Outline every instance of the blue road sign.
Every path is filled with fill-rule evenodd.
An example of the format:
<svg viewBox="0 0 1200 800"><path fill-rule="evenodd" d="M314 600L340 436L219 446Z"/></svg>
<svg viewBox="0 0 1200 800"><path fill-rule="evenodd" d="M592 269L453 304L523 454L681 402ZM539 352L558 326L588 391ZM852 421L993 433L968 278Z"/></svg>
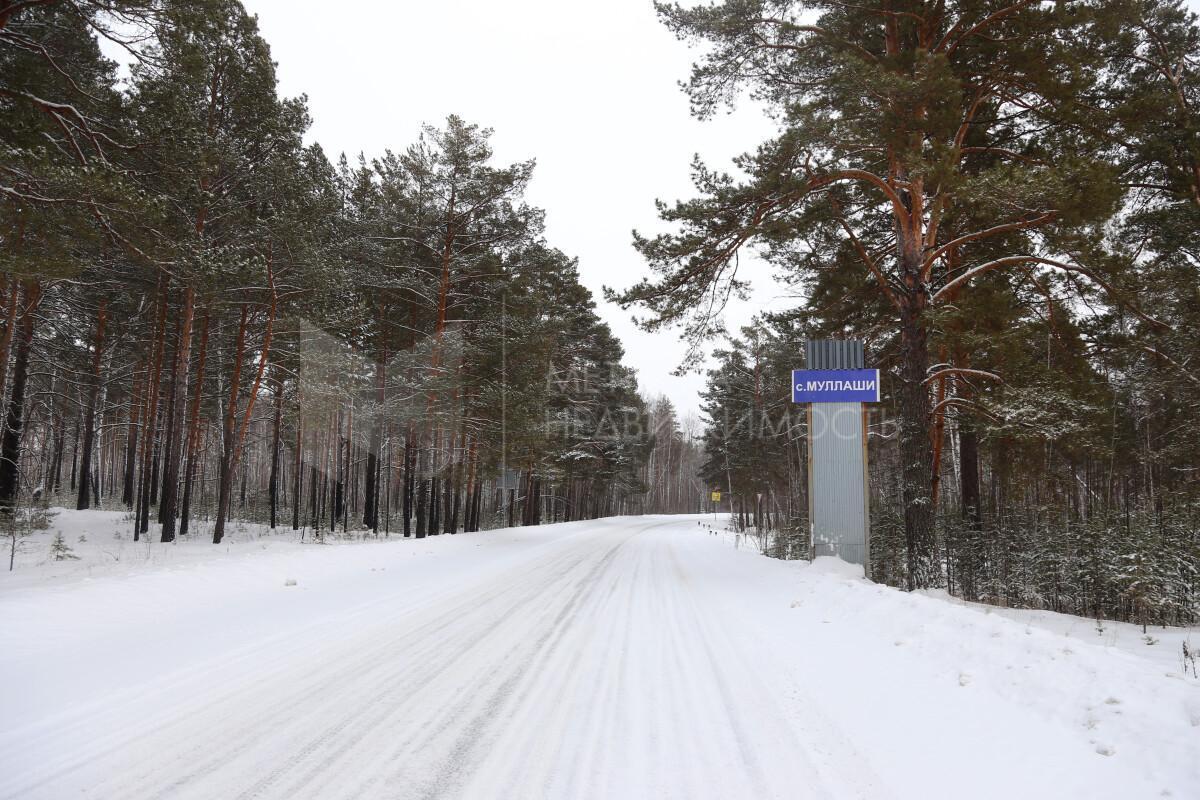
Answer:
<svg viewBox="0 0 1200 800"><path fill-rule="evenodd" d="M879 372L875 369L853 369L849 370L792 370L792 400L797 403L870 402L878 402L880 397L879 382Z"/></svg>

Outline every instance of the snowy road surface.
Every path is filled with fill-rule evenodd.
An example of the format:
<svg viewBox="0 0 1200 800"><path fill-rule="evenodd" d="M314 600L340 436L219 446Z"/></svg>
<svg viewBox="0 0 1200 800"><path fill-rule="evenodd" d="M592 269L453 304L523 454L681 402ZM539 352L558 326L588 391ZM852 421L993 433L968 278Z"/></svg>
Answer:
<svg viewBox="0 0 1200 800"><path fill-rule="evenodd" d="M331 546L238 544L220 557L162 558L114 573L0 584L0 798L766 798L1136 798L1200 796L1200 707L1196 682L1165 663L1090 641L1086 630L1071 637L937 598L909 595L859 580L837 563L812 565L772 561L700 526L696 517L643 517L426 539Z"/></svg>

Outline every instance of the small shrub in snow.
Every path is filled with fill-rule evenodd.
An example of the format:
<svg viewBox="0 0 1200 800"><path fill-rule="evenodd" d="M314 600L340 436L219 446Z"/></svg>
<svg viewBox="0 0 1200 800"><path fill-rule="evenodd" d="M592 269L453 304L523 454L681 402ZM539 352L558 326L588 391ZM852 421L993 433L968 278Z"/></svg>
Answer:
<svg viewBox="0 0 1200 800"><path fill-rule="evenodd" d="M24 510L11 510L0 514L0 537L8 538L9 564L9 571L15 567L15 557L21 546L21 540L37 530L43 530L48 528L52 519L58 513L43 507Z"/></svg>
<svg viewBox="0 0 1200 800"><path fill-rule="evenodd" d="M284 583L285 587L289 587L298 585L296 579L291 578L287 578Z"/></svg>
<svg viewBox="0 0 1200 800"><path fill-rule="evenodd" d="M34 507L29 510L26 522L27 526L30 531L43 530L49 529L51 521L58 513L43 507Z"/></svg>
<svg viewBox="0 0 1200 800"><path fill-rule="evenodd" d="M15 556L21 546L23 538L29 535L29 531L18 522L14 514L0 514L0 520L3 524L3 533L8 538L9 562L9 571L13 570L15 563Z"/></svg>
<svg viewBox="0 0 1200 800"><path fill-rule="evenodd" d="M50 548L50 554L54 561L74 560L78 560L78 556L73 551L66 542L61 531L58 531L51 543Z"/></svg>

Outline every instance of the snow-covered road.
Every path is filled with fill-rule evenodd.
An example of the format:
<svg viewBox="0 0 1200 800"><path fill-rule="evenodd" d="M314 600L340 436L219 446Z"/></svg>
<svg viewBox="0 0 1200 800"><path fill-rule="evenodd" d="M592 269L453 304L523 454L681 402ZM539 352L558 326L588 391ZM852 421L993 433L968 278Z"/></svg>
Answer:
<svg viewBox="0 0 1200 800"><path fill-rule="evenodd" d="M1159 662L935 598L908 595L857 580L835 565L809 566L766 559L706 530L695 517L642 517L408 541L257 551L252 543L227 558L169 563L116 575L0 587L0 798L962 798L1137 798L1198 796L1200 724L1197 682L1165 671Z"/></svg>

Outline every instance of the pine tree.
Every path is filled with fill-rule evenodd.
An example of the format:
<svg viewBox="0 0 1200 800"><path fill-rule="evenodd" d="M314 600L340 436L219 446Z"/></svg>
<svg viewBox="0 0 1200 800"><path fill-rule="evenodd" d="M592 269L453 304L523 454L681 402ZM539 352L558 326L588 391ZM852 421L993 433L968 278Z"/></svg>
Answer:
<svg viewBox="0 0 1200 800"><path fill-rule="evenodd" d="M1088 263L1077 237L1112 210L1119 194L1112 167L1089 156L1102 146L1087 133L1096 125L1081 101L1098 85L1103 67L1097 43L1104 33L1094 17L1075 8L1028 3L1003 5L977 0L944 3L862 4L762 0L692 8L658 5L663 21L681 38L709 46L686 86L697 116L708 117L745 87L779 118L781 135L736 161L744 180L694 165L698 199L662 207L662 217L680 227L679 233L635 240L657 276L613 296L625 305L643 304L653 312L650 329L682 320L694 344L710 335L723 300L745 288L737 276L736 256L747 245L761 242L769 259L799 274L815 274L849 265L832 254L850 252L888 306L898 348L896 390L909 587L930 586L941 581L935 543L930 378L933 315L996 269L1030 275L1035 267L1058 269L1109 287L1103 269Z"/></svg>
<svg viewBox="0 0 1200 800"><path fill-rule="evenodd" d="M224 417L219 505L213 539L220 542L231 496L233 479L249 418L238 406L247 385L250 389L243 408L251 408L269 356L272 323L277 312L273 228L290 209L285 197L299 161L300 137L308 122L302 101L279 101L270 50L258 34L254 19L234 0L215 0L205 3L167 3L154 62L134 64L132 102L142 138L147 142L145 173L149 190L172 200L163 204L164 217L156 227L160 236L158 259L171 265L170 277L159 277L164 295L178 293L179 322L168 362L163 361L164 342L156 342L154 394L145 423L147 432L156 430L160 412L166 417L161 515L163 541L174 539L182 452L186 383L198 292L216 282L267 283L266 297L255 298L254 318L262 317L257 366L246 365L251 308L244 302L229 366L231 393ZM150 468L149 454L143 461L140 529L147 529L150 502L146 474ZM173 279L181 283L177 290L169 285ZM162 386L162 410L157 394Z"/></svg>

